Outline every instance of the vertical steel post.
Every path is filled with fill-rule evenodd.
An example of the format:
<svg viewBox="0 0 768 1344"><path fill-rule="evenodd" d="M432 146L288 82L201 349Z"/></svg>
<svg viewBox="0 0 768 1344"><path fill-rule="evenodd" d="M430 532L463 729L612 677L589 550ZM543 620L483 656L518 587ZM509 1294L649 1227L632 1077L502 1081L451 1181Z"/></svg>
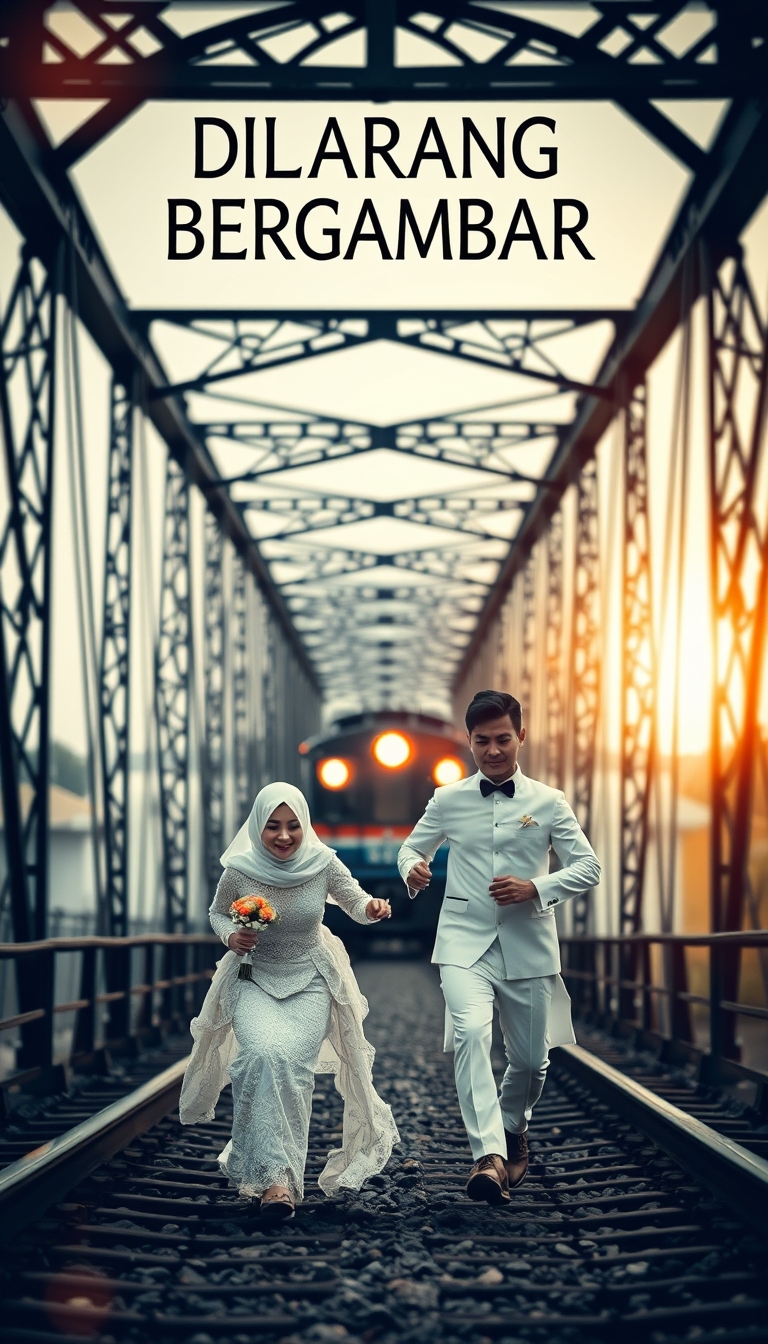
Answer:
<svg viewBox="0 0 768 1344"><path fill-rule="evenodd" d="M205 842L205 873L211 897L222 874L220 858L224 848L224 714L225 648L223 564L223 533L213 513L205 512L204 607L203 656L205 732L202 778Z"/></svg>
<svg viewBox="0 0 768 1344"><path fill-rule="evenodd" d="M238 827L245 821L253 800L250 770L249 731L248 658L247 635L247 588L248 576L245 564L240 553L234 559L232 594L232 682L234 787L235 801L235 822Z"/></svg>
<svg viewBox="0 0 768 1344"><path fill-rule="evenodd" d="M51 532L53 476L57 301L61 288L63 252L60 248L49 271L25 248L0 329L0 422L6 478L7 503L0 524L0 759L7 865L0 889L0 917L5 924L9 905L14 940L43 939L47 931L47 860L49 771Z"/></svg>
<svg viewBox="0 0 768 1344"><path fill-rule="evenodd" d="M187 861L188 814L189 678L192 637L189 589L189 541L188 484L185 471L170 457L167 466L165 497L164 537L159 627L155 666L156 708L159 751L160 798L165 894L165 930L169 933L185 933L187 925L188 872Z"/></svg>
<svg viewBox="0 0 768 1344"><path fill-rule="evenodd" d="M128 820L129 772L131 546L132 470L134 404L130 391L113 376L110 398L110 424L105 571L100 678L101 744L106 862L107 932L115 937L128 935Z"/></svg>
<svg viewBox="0 0 768 1344"><path fill-rule="evenodd" d="M397 7L396 0L366 0L365 8L367 35L367 67L385 83L391 81L395 63L395 33L397 18Z"/></svg>
<svg viewBox="0 0 768 1344"><path fill-rule="evenodd" d="M527 557L523 573L522 594L521 670L519 698L522 706L524 725L531 725L533 718L531 702L537 672L536 659L537 646L536 611L536 568L537 556L535 546ZM532 740L528 748L529 769L532 775L535 773L536 745Z"/></svg>
<svg viewBox="0 0 768 1344"><path fill-rule="evenodd" d="M655 665L653 641L646 433L647 395L644 382L633 387L625 405L623 582L622 603L622 675L620 908L620 933L638 933L642 927L642 905L649 822L649 804L655 752Z"/></svg>
<svg viewBox="0 0 768 1344"><path fill-rule="evenodd" d="M753 800L757 780L762 776L763 787L768 793L768 742L760 730L759 717L768 613L768 498L765 490L768 335L740 255L709 274L709 479L711 522L710 564L715 662L712 734L712 790L711 925L713 933L742 930L746 910L758 925L758 904L751 876ZM723 998L737 1000L740 965L739 950L727 949L720 966ZM735 1015L721 1014L719 1050L726 1056L736 1054Z"/></svg>
<svg viewBox="0 0 768 1344"><path fill-rule="evenodd" d="M271 613L267 610L264 617L265 657L263 684L265 736L265 782L279 777L277 770L277 725L276 721L277 707L274 622Z"/></svg>
<svg viewBox="0 0 768 1344"><path fill-rule="evenodd" d="M713 831L712 932L741 930L751 888L749 871L752 803L756 771L765 761L766 744L760 738L758 715L766 625L766 598L768 591L768 504L759 483L765 462L766 370L766 335L748 277L740 260L726 264L712 279L709 301L710 419L711 572L716 660L716 681L713 723Z"/></svg>
<svg viewBox="0 0 768 1344"><path fill-rule="evenodd" d="M552 517L547 534L547 575L545 643L546 683L546 782L552 786L560 789L564 788L565 712L563 677L563 513L559 509Z"/></svg>
<svg viewBox="0 0 768 1344"><path fill-rule="evenodd" d="M596 745L601 686L600 633L600 574L597 461L593 458L583 468L578 482L572 616L570 677L572 714L571 732L573 772L573 804L575 813L586 835L591 837L596 758ZM586 934L590 926L591 901L588 893L574 898L570 903L573 933Z"/></svg>

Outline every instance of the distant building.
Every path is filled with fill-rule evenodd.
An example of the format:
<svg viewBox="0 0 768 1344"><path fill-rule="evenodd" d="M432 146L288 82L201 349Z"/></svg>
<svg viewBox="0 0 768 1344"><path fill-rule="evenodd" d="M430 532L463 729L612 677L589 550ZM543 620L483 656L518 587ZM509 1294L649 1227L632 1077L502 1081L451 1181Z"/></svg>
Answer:
<svg viewBox="0 0 768 1344"><path fill-rule="evenodd" d="M92 808L89 799L53 783L49 789L49 932L50 936L87 934L95 932L96 920L95 880L92 847ZM22 785L20 789L22 812L28 807L31 791L28 785ZM5 843L0 845L0 878L5 878L7 861ZM4 817L0 805L0 832L4 831ZM11 935L8 929L3 936Z"/></svg>

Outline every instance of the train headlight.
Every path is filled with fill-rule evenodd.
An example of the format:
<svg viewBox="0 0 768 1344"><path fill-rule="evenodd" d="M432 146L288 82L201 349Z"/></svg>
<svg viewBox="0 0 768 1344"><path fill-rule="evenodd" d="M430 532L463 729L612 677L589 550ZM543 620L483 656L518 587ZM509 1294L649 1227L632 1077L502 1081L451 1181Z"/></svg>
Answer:
<svg viewBox="0 0 768 1344"><path fill-rule="evenodd" d="M433 779L439 785L444 785L455 782L463 778L465 774L464 767L456 758L450 757L446 757L437 762L433 771Z"/></svg>
<svg viewBox="0 0 768 1344"><path fill-rule="evenodd" d="M317 768L318 777L324 787L333 790L343 789L349 781L351 773L348 764L340 758L328 758L319 762Z"/></svg>
<svg viewBox="0 0 768 1344"><path fill-rule="evenodd" d="M380 765L392 769L402 766L407 762L411 755L411 746L407 738L401 733L394 731L389 731L380 735L374 740L372 748L373 754Z"/></svg>

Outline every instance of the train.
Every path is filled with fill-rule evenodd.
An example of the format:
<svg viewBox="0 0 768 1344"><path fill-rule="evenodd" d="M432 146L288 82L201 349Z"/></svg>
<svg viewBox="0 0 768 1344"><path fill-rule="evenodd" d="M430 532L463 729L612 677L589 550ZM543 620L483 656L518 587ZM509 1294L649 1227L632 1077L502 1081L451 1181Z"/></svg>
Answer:
<svg viewBox="0 0 768 1344"><path fill-rule="evenodd" d="M392 919L366 928L352 924L346 916L329 904L325 921L352 951L393 951L401 955L431 950L446 881L447 846L441 846L432 865L433 878L427 891L411 901L397 870L397 852L423 811L436 786L453 783L476 770L465 737L444 719L419 713L377 711L341 717L326 730L300 744L302 785L317 834L330 845L369 894L391 901Z"/></svg>

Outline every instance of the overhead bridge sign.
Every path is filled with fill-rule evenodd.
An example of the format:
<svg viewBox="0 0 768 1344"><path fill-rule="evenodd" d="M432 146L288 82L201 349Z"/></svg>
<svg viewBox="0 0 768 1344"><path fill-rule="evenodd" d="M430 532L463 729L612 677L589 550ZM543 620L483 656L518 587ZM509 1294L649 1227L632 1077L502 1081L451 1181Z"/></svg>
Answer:
<svg viewBox="0 0 768 1344"><path fill-rule="evenodd" d="M377 308L591 309L631 304L653 260L655 246L687 182L687 172L654 144L624 112L609 103L329 103L165 103L144 106L74 169L133 304L153 309L195 306L230 309Z"/></svg>

